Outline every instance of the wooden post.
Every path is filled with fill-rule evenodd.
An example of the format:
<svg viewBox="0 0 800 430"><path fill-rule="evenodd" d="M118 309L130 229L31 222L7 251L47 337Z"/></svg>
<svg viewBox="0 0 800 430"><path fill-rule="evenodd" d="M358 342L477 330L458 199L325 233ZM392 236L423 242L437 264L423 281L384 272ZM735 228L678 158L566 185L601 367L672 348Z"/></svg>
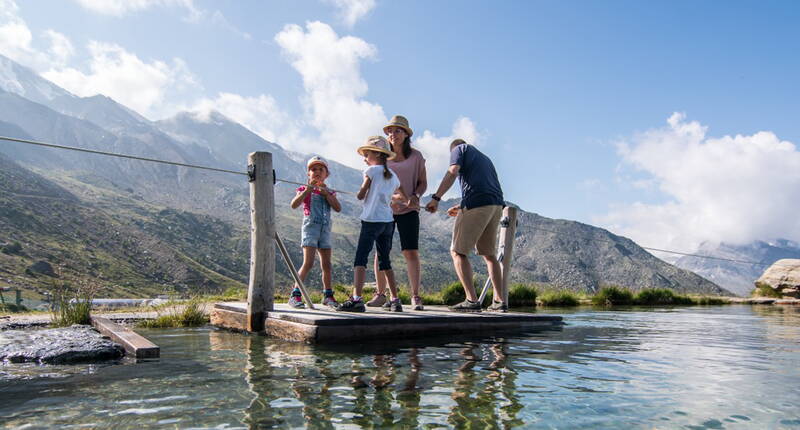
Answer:
<svg viewBox="0 0 800 430"><path fill-rule="evenodd" d="M274 291L275 247L274 176L272 164L272 154L267 152L255 152L248 155L248 173L250 177L251 242L251 257L248 293L246 329L251 332L259 332L264 330L265 319L268 312L273 310Z"/></svg>
<svg viewBox="0 0 800 430"><path fill-rule="evenodd" d="M502 282L503 302L508 304L509 285L510 275L512 265L514 241L517 224L517 207L510 204L503 209L503 221L501 225L500 237L502 241L503 253L503 259L501 263L502 271Z"/></svg>

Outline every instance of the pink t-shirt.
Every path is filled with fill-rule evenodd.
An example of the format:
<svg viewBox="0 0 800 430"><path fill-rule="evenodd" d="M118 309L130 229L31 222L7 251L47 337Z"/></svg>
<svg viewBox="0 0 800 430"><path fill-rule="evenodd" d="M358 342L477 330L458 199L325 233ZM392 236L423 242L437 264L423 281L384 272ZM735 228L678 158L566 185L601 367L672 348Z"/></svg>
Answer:
<svg viewBox="0 0 800 430"><path fill-rule="evenodd" d="M303 211L305 216L311 216L311 194L321 194L321 192L315 189L303 199ZM301 186L296 189L297 192L303 192L306 190L306 186ZM336 194L334 190L329 190L329 194L334 195Z"/></svg>
<svg viewBox="0 0 800 430"><path fill-rule="evenodd" d="M397 174L403 190L409 197L414 194L421 196L426 190L426 186L421 186L420 179L425 169L425 160L421 153L416 149L412 149L411 155L406 159L400 162L390 161L387 162L388 167ZM414 211L419 211L419 209L410 209L404 204L398 206L392 205L394 215L400 215Z"/></svg>

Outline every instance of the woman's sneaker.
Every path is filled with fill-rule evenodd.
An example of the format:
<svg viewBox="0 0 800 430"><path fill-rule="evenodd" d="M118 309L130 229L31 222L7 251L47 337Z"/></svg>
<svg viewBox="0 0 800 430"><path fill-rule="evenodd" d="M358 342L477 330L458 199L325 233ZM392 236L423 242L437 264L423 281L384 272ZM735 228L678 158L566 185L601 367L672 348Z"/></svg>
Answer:
<svg viewBox="0 0 800 430"><path fill-rule="evenodd" d="M424 309L421 297L419 296L413 296L412 299L411 303L412 305L412 309L416 311L421 311Z"/></svg>
<svg viewBox="0 0 800 430"><path fill-rule="evenodd" d="M385 294L377 293L373 298L366 303L367 308L368 307L380 307L384 305L387 301Z"/></svg>
<svg viewBox="0 0 800 430"><path fill-rule="evenodd" d="M290 297L288 301L288 303L291 307L299 309L305 308L305 304L303 303L302 296L299 294L295 295L294 292Z"/></svg>
<svg viewBox="0 0 800 430"><path fill-rule="evenodd" d="M481 312L481 304L478 302L474 302L466 300L458 304L449 307L450 310L456 312L470 312L477 313Z"/></svg>
<svg viewBox="0 0 800 430"><path fill-rule="evenodd" d="M389 304L389 310L393 312L403 312L401 300L398 298L395 299L390 301Z"/></svg>
<svg viewBox="0 0 800 430"><path fill-rule="evenodd" d="M333 296L327 296L323 298L322 305L325 306L332 307L330 308L336 309L339 305L339 303L337 302Z"/></svg>
<svg viewBox="0 0 800 430"><path fill-rule="evenodd" d="M504 313L508 312L508 306L503 302L499 302L493 301L493 303L486 309L487 311Z"/></svg>
<svg viewBox="0 0 800 430"><path fill-rule="evenodd" d="M356 300L351 296L349 299L339 305L336 309L337 311L346 312L365 312L366 308L364 303L362 299L360 298Z"/></svg>

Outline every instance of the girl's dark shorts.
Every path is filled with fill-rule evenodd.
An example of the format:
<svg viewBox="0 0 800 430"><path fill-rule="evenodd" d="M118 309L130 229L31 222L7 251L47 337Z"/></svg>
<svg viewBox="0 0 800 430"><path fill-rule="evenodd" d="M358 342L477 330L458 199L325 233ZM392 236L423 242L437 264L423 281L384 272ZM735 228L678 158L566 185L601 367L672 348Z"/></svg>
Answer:
<svg viewBox="0 0 800 430"><path fill-rule="evenodd" d="M400 215L394 215L394 220L396 224L396 228L400 236L401 250L419 250L419 226L420 224L418 211L413 211L408 213Z"/></svg>

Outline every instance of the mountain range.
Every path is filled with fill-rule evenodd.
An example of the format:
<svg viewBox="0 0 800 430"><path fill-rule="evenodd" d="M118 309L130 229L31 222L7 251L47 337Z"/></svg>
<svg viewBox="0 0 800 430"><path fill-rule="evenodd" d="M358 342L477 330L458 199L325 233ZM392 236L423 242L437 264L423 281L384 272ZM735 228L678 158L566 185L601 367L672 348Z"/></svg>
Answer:
<svg viewBox="0 0 800 430"><path fill-rule="evenodd" d="M22 251L0 253L0 285L20 286L40 295L52 279L29 268L41 260L55 266L63 279L104 284L108 295L144 296L159 293L215 292L246 286L249 267L249 189L245 176L0 141L0 201L0 247L19 242ZM216 111L203 115L186 111L166 120L151 121L106 96L78 97L44 79L32 71L0 55L0 135L245 172L248 152L271 151L277 178L301 183L305 177L305 161L310 155L294 152L262 138ZM590 292L611 284L634 288L659 287L705 294L730 294L709 280L655 258L632 241L597 227L572 221L551 219L521 210L511 281L544 283L559 288ZM453 218L423 213L419 249L423 260L423 288L431 291L455 280L448 250ZM359 204L352 196L341 194L342 212L333 216L334 282L351 283L352 261L359 228ZM277 227L298 266L301 260L299 241L300 211L288 207L296 186L278 182L275 193ZM361 171L331 161L330 187L354 191L361 184ZM405 282L404 264L399 252L393 254L399 280ZM285 288L289 283L286 268L278 261L278 283ZM319 272L310 273L310 285L317 286Z"/></svg>
<svg viewBox="0 0 800 430"><path fill-rule="evenodd" d="M695 254L715 258L700 258L692 256L684 256L674 261L675 265L684 269L692 271L712 281L737 295L748 296L753 289L755 280L759 278L768 267L778 260L786 258L800 259L800 243L784 239L777 239L770 241L755 241L742 245L706 242L701 245Z"/></svg>

